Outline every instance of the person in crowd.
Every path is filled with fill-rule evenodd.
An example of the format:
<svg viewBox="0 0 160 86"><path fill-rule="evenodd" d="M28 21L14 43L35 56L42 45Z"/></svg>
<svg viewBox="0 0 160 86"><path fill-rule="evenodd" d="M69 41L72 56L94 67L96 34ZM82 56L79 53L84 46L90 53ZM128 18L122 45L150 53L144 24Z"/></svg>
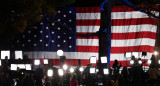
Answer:
<svg viewBox="0 0 160 86"><path fill-rule="evenodd" d="M129 79L128 74L129 76L129 72L127 66L124 66L121 72L121 74L119 80L119 85L122 86L128 86L129 80L128 82Z"/></svg>
<svg viewBox="0 0 160 86"><path fill-rule="evenodd" d="M118 60L115 60L112 67L113 67L114 71L113 73L114 77L118 76L119 74L119 70L122 65L121 66L121 62L119 65Z"/></svg>
<svg viewBox="0 0 160 86"><path fill-rule="evenodd" d="M129 70L129 79L130 83L129 81L130 84L128 85L133 86L144 86L145 74L142 68L142 66L141 68L138 64L138 60L136 59L135 58L133 55L131 59L134 60L134 64L132 64L130 69Z"/></svg>
<svg viewBox="0 0 160 86"><path fill-rule="evenodd" d="M10 62L8 59L8 55L7 57L6 55L4 60L2 60L3 72L4 73L8 73L9 72Z"/></svg>
<svg viewBox="0 0 160 86"><path fill-rule="evenodd" d="M4 84L5 82L4 86L14 86L14 82L10 75L7 73L4 81L5 81Z"/></svg>
<svg viewBox="0 0 160 86"><path fill-rule="evenodd" d="M86 77L85 78L83 81L86 82L84 84L88 86L93 86L95 84L94 81L96 76L94 75L96 74L90 74L90 69L92 66L92 64L88 64L86 68L85 68L83 73L82 76L82 77ZM86 81L84 81L84 80L85 80Z"/></svg>
<svg viewBox="0 0 160 86"><path fill-rule="evenodd" d="M42 86L45 86L46 82L46 75L43 75L41 80L42 82Z"/></svg>
<svg viewBox="0 0 160 86"><path fill-rule="evenodd" d="M110 63L108 66L109 72L109 76L108 74L109 78L112 78L112 69Z"/></svg>
<svg viewBox="0 0 160 86"><path fill-rule="evenodd" d="M25 77L22 82L24 84L21 86L35 86L35 83L33 78L29 76L31 75L28 73L27 74L26 72ZM38 86L40 86L39 84Z"/></svg>
<svg viewBox="0 0 160 86"><path fill-rule="evenodd" d="M129 74L129 72L127 66L124 66L121 72L121 73L125 79L127 79Z"/></svg>
<svg viewBox="0 0 160 86"><path fill-rule="evenodd" d="M152 55L151 59L151 63L149 67L149 72L150 78L151 86L156 86L157 84L157 69L158 65L156 60L155 55Z"/></svg>
<svg viewBox="0 0 160 86"><path fill-rule="evenodd" d="M78 86L78 83L76 74L73 74L73 75L70 80L70 86Z"/></svg>

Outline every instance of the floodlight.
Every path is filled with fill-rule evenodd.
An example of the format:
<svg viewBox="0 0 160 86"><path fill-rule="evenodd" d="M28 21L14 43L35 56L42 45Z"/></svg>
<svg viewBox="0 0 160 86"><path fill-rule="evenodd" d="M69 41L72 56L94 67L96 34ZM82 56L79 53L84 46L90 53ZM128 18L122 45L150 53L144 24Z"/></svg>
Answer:
<svg viewBox="0 0 160 86"><path fill-rule="evenodd" d="M64 71L65 69L66 71L68 67L65 63L63 66Z"/></svg>
<svg viewBox="0 0 160 86"><path fill-rule="evenodd" d="M22 74L24 74L23 71Z"/></svg>
<svg viewBox="0 0 160 86"><path fill-rule="evenodd" d="M160 60L158 60L158 64L160 64Z"/></svg>
<svg viewBox="0 0 160 86"><path fill-rule="evenodd" d="M108 57L105 56L101 57L101 63L107 63L107 58Z"/></svg>
<svg viewBox="0 0 160 86"><path fill-rule="evenodd" d="M31 64L25 64L26 70L31 70Z"/></svg>
<svg viewBox="0 0 160 86"><path fill-rule="evenodd" d="M74 71L74 70L71 66L70 71L72 74Z"/></svg>
<svg viewBox="0 0 160 86"><path fill-rule="evenodd" d="M139 53L137 52L132 52L132 55L136 57L137 59L139 57Z"/></svg>
<svg viewBox="0 0 160 86"><path fill-rule="evenodd" d="M140 64L142 64L142 61L140 60L137 62Z"/></svg>
<svg viewBox="0 0 160 86"><path fill-rule="evenodd" d="M10 51L9 50L7 51L1 51L1 59L5 59L5 56L8 56L8 59L10 59Z"/></svg>
<svg viewBox="0 0 160 86"><path fill-rule="evenodd" d="M58 56L63 56L63 51L62 50L58 50L57 53Z"/></svg>
<svg viewBox="0 0 160 86"><path fill-rule="evenodd" d="M96 72L99 72L99 69L96 69Z"/></svg>
<svg viewBox="0 0 160 86"><path fill-rule="evenodd" d="M90 59L90 63L92 64L96 64L97 58L96 56L91 56Z"/></svg>
<svg viewBox="0 0 160 86"><path fill-rule="evenodd" d="M0 66L2 66L1 59L0 61Z"/></svg>
<svg viewBox="0 0 160 86"><path fill-rule="evenodd" d="M63 70L62 69L58 69L58 72L60 76L63 76Z"/></svg>
<svg viewBox="0 0 160 86"><path fill-rule="evenodd" d="M130 63L132 66L134 64L134 60L131 60Z"/></svg>
<svg viewBox="0 0 160 86"><path fill-rule="evenodd" d="M158 53L157 51L154 51L154 54L155 56L159 54Z"/></svg>
<svg viewBox="0 0 160 86"><path fill-rule="evenodd" d="M147 63L150 64L151 64L151 60L148 60Z"/></svg>
<svg viewBox="0 0 160 86"><path fill-rule="evenodd" d="M17 68L17 64L11 64L11 70L15 70L16 72Z"/></svg>
<svg viewBox="0 0 160 86"><path fill-rule="evenodd" d="M96 73L96 68L90 68L90 73L92 74Z"/></svg>
<svg viewBox="0 0 160 86"><path fill-rule="evenodd" d="M126 52L125 55L126 58L131 58L131 52Z"/></svg>
<svg viewBox="0 0 160 86"><path fill-rule="evenodd" d="M52 69L48 69L47 74L49 77L53 76L53 70Z"/></svg>
<svg viewBox="0 0 160 86"><path fill-rule="evenodd" d="M104 74L109 74L109 70L106 68L103 69Z"/></svg>
<svg viewBox="0 0 160 86"><path fill-rule="evenodd" d="M79 70L80 71L82 72L84 69L83 67L80 67Z"/></svg>
<svg viewBox="0 0 160 86"><path fill-rule="evenodd" d="M24 64L18 64L17 67L19 67L21 69L26 69Z"/></svg>
<svg viewBox="0 0 160 86"><path fill-rule="evenodd" d="M34 60L34 65L40 65L40 60Z"/></svg>
<svg viewBox="0 0 160 86"><path fill-rule="evenodd" d="M44 59L43 62L44 64L48 64L48 59Z"/></svg>
<svg viewBox="0 0 160 86"><path fill-rule="evenodd" d="M22 52L23 51L15 51L15 59L20 59L18 58L23 59L22 55L23 57Z"/></svg>

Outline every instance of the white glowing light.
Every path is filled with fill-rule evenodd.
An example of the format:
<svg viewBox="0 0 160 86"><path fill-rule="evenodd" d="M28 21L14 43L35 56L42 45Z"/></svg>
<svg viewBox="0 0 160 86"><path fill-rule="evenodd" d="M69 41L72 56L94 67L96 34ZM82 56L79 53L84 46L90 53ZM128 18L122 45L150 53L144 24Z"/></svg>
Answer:
<svg viewBox="0 0 160 86"><path fill-rule="evenodd" d="M64 71L65 69L66 71L68 67L65 63L63 66Z"/></svg>
<svg viewBox="0 0 160 86"><path fill-rule="evenodd" d="M58 69L58 72L60 76L63 76L64 73L62 69Z"/></svg>
<svg viewBox="0 0 160 86"><path fill-rule="evenodd" d="M63 56L63 51L62 50L58 50L57 53L58 56Z"/></svg>
<svg viewBox="0 0 160 86"><path fill-rule="evenodd" d="M50 68L47 72L47 74L49 77L53 76L53 70L51 69Z"/></svg>

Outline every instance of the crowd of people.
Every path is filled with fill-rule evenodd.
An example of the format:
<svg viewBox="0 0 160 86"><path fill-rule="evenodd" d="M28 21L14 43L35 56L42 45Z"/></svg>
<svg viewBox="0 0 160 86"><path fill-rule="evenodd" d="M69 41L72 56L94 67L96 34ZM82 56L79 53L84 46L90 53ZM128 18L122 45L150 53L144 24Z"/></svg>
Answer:
<svg viewBox="0 0 160 86"><path fill-rule="evenodd" d="M109 74L106 75L100 72L99 72L92 74L90 72L90 68L94 67L91 65L93 64L87 64L89 65L85 68L83 72L79 71L79 66L76 68L74 73L71 73L67 71L64 72L66 73L62 76L59 76L58 72L58 68L48 65L42 65L37 68L34 70L30 71L22 70L17 67L17 71L11 71L9 65L10 67L9 62L10 62L6 57L4 61L2 61L1 71L0 76L0 86L76 86L80 85L85 86L158 86L160 85L158 82L158 65L155 57L154 54L151 58L151 62L152 61L149 67L148 71L145 72L143 69L143 65L144 61L141 65L137 62L142 59L136 59L133 55L131 59L132 60L134 61L134 64L131 64L131 67L126 67L125 65L123 68L120 62L119 64L117 60L116 59L113 65L108 65L107 67L109 71ZM49 69L53 69L53 73L54 73L52 77L48 77L47 74L47 70ZM122 69L120 73L120 71L121 67Z"/></svg>

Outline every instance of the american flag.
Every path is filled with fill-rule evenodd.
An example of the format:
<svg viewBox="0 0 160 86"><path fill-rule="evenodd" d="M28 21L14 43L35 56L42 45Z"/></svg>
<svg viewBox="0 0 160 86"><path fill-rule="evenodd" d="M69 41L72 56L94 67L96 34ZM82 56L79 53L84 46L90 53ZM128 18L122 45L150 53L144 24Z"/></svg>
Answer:
<svg viewBox="0 0 160 86"><path fill-rule="evenodd" d="M78 65L78 59L82 60L81 61L81 66L86 66L89 62L89 58L92 56L96 56L98 59L99 41L97 37L91 37L87 38L76 36L76 34L81 34L94 33L99 30L100 24L100 12L101 12L99 7L76 7L78 8L70 7L64 7L66 8L61 8L57 9L57 13L54 17L53 15L43 16L43 20L39 23L35 25L34 29L28 30L21 34L20 34L16 37L16 41L14 42L13 46L15 50L23 50L24 54L28 55L29 58L34 59L42 59L46 58L53 61L53 65L59 65L60 63L60 58L57 54L56 52L60 49L64 51L64 56L66 56L66 63L69 65Z"/></svg>
<svg viewBox="0 0 160 86"><path fill-rule="evenodd" d="M111 33L111 53L110 62L112 65L115 59L119 60L119 63L122 63L123 66L131 66L129 65L129 61L130 59L125 58L124 52L138 52L139 56L139 58L142 58L142 60L146 60L151 58L151 56L154 51L155 41L156 37L156 33L158 20L154 18L150 17L146 14L138 11L135 11L134 9L124 6L117 6L113 7L111 15L112 20ZM142 52L147 52L147 56L145 57L146 58L142 57ZM156 16L160 14L156 12Z"/></svg>
<svg viewBox="0 0 160 86"><path fill-rule="evenodd" d="M24 54L27 54L29 58L34 59L42 59L47 58L52 60L54 65L59 65L59 56L57 56L56 52L58 49L62 49L67 59L67 61L66 61L68 65L78 65L78 59L82 60L81 61L81 66L86 66L89 62L89 57L94 56L98 57L99 45L99 41L98 37L95 36L87 38L81 37L76 36L76 33L81 34L94 33L98 31L100 27L100 24L101 12L99 7L78 7L76 8L62 8L58 9L57 13L55 16L49 15L51 16L43 16L43 20L44 19L50 22L43 21L38 24L36 24L34 29L28 30L18 36L17 37L14 43L14 49L19 50L23 50ZM138 52L140 56L138 57L141 57L141 52L147 52L147 57L146 55L145 59L149 59L154 50L155 40L156 37L157 23L158 20L150 17L147 14L136 11L134 9L124 6L116 6L112 8L111 19L112 19L111 32L111 47L110 64L112 65L115 59L119 60L119 61L123 66L125 65L129 66L129 60L124 57L124 53L127 52Z"/></svg>

